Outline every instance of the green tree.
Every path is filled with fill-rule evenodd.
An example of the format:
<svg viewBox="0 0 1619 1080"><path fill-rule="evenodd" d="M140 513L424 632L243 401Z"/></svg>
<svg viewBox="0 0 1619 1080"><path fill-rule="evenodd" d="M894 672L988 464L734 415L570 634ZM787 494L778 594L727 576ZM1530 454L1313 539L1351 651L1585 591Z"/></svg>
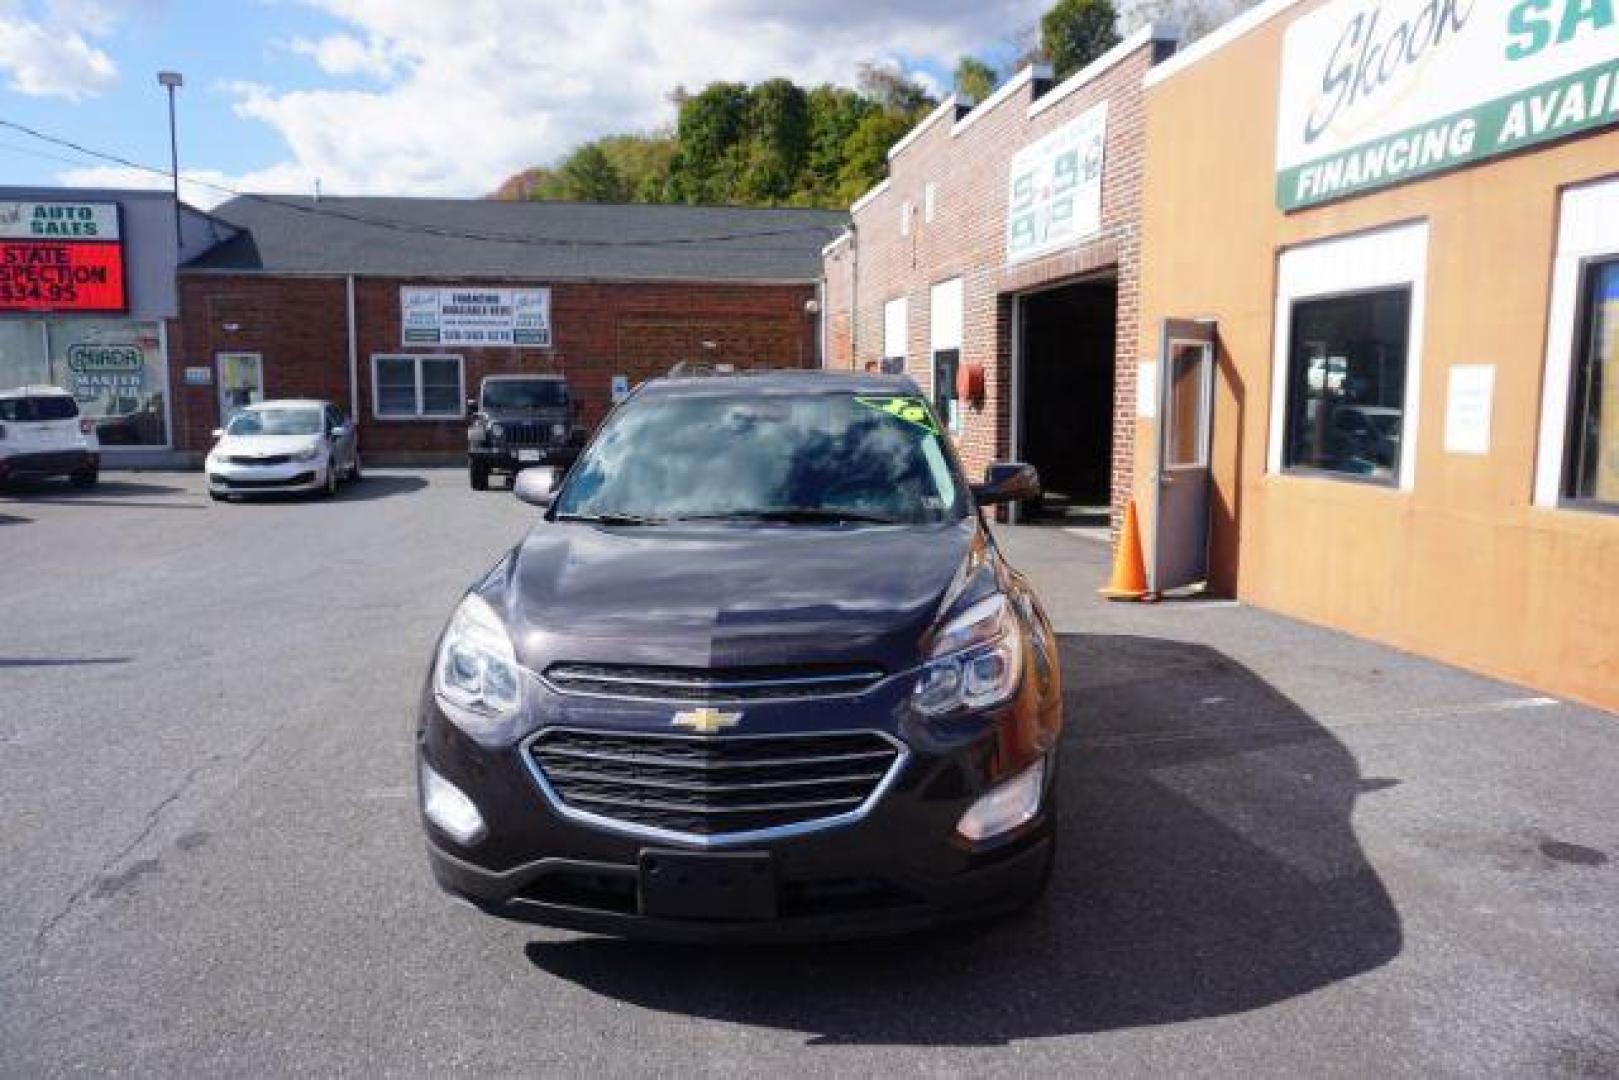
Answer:
<svg viewBox="0 0 1619 1080"><path fill-rule="evenodd" d="M887 151L914 126L912 118L886 110L878 110L862 119L845 146L845 160L839 175L838 204L845 205L857 198L884 176L887 164Z"/></svg>
<svg viewBox="0 0 1619 1080"><path fill-rule="evenodd" d="M864 118L880 110L877 105L853 90L829 85L823 85L810 91L807 97L810 119L810 146L804 176L792 201L802 205L837 206L848 144Z"/></svg>
<svg viewBox="0 0 1619 1080"><path fill-rule="evenodd" d="M1110 0L1058 0L1041 18L1041 50L1054 69L1055 76L1060 80L1083 67L1119 42L1116 30L1117 13Z"/></svg>
<svg viewBox="0 0 1619 1080"><path fill-rule="evenodd" d="M993 93L999 81L997 73L990 65L972 56L962 56L959 61L954 73L954 88L958 97L975 103L984 101Z"/></svg>
<svg viewBox="0 0 1619 1080"><path fill-rule="evenodd" d="M558 172L567 200L589 202L622 202L628 200L629 192L624 179L598 143L587 143L577 149L565 159Z"/></svg>
<svg viewBox="0 0 1619 1080"><path fill-rule="evenodd" d="M804 91L788 79L776 78L756 85L750 92L744 144L741 148L742 171L737 184L736 194L741 201L750 204L776 205L788 201L799 187L811 149L811 126L808 100Z"/></svg>
<svg viewBox="0 0 1619 1080"><path fill-rule="evenodd" d="M750 100L749 88L739 83L713 83L697 94L687 97L680 107L677 131L678 146L670 165L669 192L672 200L689 203L723 203L731 201L739 164L738 146L746 129Z"/></svg>

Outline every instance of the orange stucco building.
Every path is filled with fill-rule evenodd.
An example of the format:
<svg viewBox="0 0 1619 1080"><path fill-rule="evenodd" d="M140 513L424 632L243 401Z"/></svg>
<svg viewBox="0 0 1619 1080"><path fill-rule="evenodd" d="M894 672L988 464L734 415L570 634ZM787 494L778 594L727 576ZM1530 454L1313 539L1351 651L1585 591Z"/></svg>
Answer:
<svg viewBox="0 0 1619 1080"><path fill-rule="evenodd" d="M1147 73L1139 357L1164 363L1164 319L1211 322L1208 578L1214 589L1255 604L1606 708L1619 709L1619 27L1608 4L1462 0L1270 0ZM1143 372L1136 461L1155 461L1172 392L1148 401L1156 381ZM1176 538L1154 534L1155 470L1137 468L1136 488L1152 541L1161 547Z"/></svg>

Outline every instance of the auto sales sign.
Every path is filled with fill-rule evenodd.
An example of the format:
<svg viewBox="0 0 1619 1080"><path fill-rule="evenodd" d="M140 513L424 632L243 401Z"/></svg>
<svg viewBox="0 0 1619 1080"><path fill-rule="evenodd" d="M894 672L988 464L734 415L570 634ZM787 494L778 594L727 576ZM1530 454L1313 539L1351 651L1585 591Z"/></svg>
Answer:
<svg viewBox="0 0 1619 1080"><path fill-rule="evenodd" d="M1332 0L1289 26L1284 45L1277 140L1277 198L1280 208L1292 210L1379 188L1619 122L1619 0Z"/></svg>
<svg viewBox="0 0 1619 1080"><path fill-rule="evenodd" d="M407 286L400 288L402 338L405 343L479 347L500 346L551 346L549 288L419 287Z"/></svg>
<svg viewBox="0 0 1619 1080"><path fill-rule="evenodd" d="M0 201L0 311L123 312L127 307L118 205L109 203L24 202Z"/></svg>

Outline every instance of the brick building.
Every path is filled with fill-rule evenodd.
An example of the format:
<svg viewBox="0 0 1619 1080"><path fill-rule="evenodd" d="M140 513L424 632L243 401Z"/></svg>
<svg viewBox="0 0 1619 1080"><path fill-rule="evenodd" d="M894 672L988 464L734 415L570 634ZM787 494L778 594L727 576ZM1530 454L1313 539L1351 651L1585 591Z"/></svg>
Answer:
<svg viewBox="0 0 1619 1080"><path fill-rule="evenodd" d="M1144 152L1143 75L1175 48L1170 36L1148 26L1066 80L1056 84L1045 67L1026 68L976 106L949 98L889 152L889 177L852 206L850 228L823 250L827 366L902 370L915 377L948 417L967 466L975 472L994 458L1016 457L1038 466L1050 494L1040 511L1065 521L1117 519L1131 490L1133 472L1141 174ZM955 389L960 368L982 370L982 395L959 400Z"/></svg>
<svg viewBox="0 0 1619 1080"><path fill-rule="evenodd" d="M587 424L597 423L610 406L614 377L633 385L684 360L747 366L810 367L819 363L815 308L822 246L842 229L847 215L820 211L636 205L592 205L400 198L285 199L228 201L212 215L235 232L179 269L179 339L171 345L173 446L199 460L231 404L304 395L332 400L358 419L361 447L372 462L451 462L465 456L464 402L485 374L537 371L567 374Z"/></svg>

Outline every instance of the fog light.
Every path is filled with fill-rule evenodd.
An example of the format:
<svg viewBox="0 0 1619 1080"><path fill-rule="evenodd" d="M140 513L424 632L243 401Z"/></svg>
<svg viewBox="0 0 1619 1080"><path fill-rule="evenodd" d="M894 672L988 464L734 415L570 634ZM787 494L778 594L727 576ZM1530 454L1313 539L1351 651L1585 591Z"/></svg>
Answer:
<svg viewBox="0 0 1619 1080"><path fill-rule="evenodd" d="M470 798L424 763L420 768L421 792L424 812L429 819L463 846L475 843L486 834L487 828L478 810Z"/></svg>
<svg viewBox="0 0 1619 1080"><path fill-rule="evenodd" d="M957 826L957 833L970 841L979 842L1005 833L1031 820L1039 810L1043 788L1045 762L1043 758L1012 779L1003 783L975 802L962 817Z"/></svg>

